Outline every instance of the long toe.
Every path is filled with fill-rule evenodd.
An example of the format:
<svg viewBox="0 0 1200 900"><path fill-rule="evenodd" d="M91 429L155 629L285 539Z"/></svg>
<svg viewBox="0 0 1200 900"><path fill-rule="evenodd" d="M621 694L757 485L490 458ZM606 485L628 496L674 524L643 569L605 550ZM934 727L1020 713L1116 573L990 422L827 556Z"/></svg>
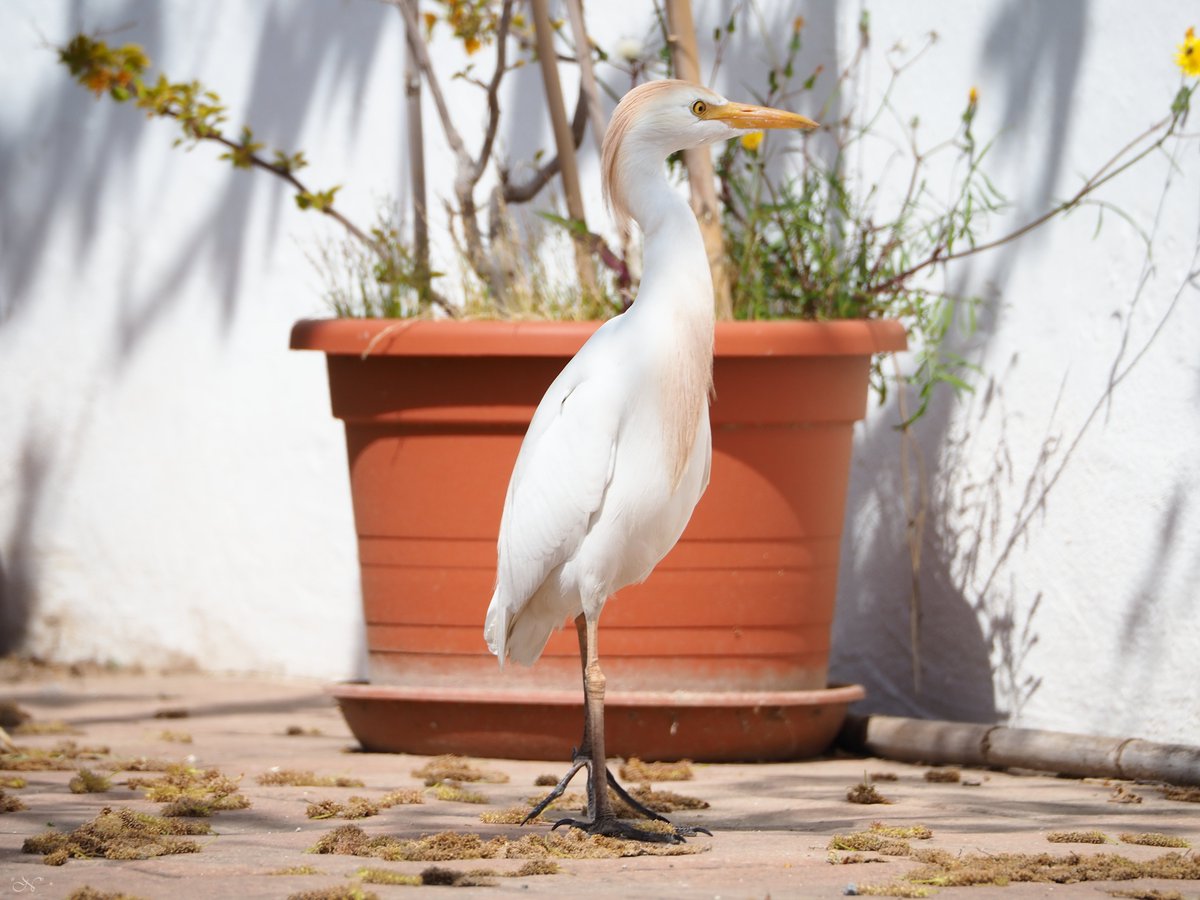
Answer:
<svg viewBox="0 0 1200 900"><path fill-rule="evenodd" d="M578 771L582 768L588 768L591 764L587 758L576 756L570 769L558 783L527 815L521 824L524 825L535 819L556 800L562 796L567 786Z"/></svg>

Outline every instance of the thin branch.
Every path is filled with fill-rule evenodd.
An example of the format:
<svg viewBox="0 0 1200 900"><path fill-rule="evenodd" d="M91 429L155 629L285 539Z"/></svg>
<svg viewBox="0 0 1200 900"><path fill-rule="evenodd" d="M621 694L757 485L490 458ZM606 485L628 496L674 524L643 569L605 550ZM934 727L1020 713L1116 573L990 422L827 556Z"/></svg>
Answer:
<svg viewBox="0 0 1200 900"><path fill-rule="evenodd" d="M410 33L414 36L412 46L416 59L434 100L447 142L458 159L461 168L469 171L473 163L460 134L455 127L431 61L425 42L417 37L420 33L420 23L417 16L417 7L416 0L390 0L400 12Z"/></svg>
<svg viewBox="0 0 1200 900"><path fill-rule="evenodd" d="M587 112L592 128L594 141L598 152L602 149L606 126L600 104L596 80L592 60L591 44L587 34L582 5L582 0L566 0L566 4L573 36L576 46L577 61L580 68L581 90L586 97Z"/></svg>
<svg viewBox="0 0 1200 900"><path fill-rule="evenodd" d="M228 138L218 130L210 128L199 133L189 132L189 136L196 140L209 140L235 151L251 165L273 174L290 184L298 193L311 195L311 191L286 167L271 162L255 153L247 153L242 145ZM330 205L314 207L339 223L354 237L378 253L382 252L379 243L364 232ZM181 118L177 112L165 108L160 114L175 119Z"/></svg>
<svg viewBox="0 0 1200 900"><path fill-rule="evenodd" d="M872 293L884 293L902 284L915 274L937 263L944 263L974 255L1013 241L1036 229L1060 214L1078 206L1086 196L1122 173L1159 148L1174 134L1177 117L1171 116L1160 121L1132 140L1099 169L1072 197L1056 205L1043 214L1011 232L992 241L975 245L965 250L943 254L944 246L940 245L927 258L872 288ZM1117 167L1112 168L1118 159L1139 143L1165 126L1166 130L1160 137L1141 151Z"/></svg>
<svg viewBox="0 0 1200 900"><path fill-rule="evenodd" d="M497 54L495 68L491 79L486 88L487 94L488 118L483 142L472 173L471 181L473 185L478 183L484 172L491 156L500 118L498 91L506 70L507 35L510 28L513 0L504 0L496 33Z"/></svg>

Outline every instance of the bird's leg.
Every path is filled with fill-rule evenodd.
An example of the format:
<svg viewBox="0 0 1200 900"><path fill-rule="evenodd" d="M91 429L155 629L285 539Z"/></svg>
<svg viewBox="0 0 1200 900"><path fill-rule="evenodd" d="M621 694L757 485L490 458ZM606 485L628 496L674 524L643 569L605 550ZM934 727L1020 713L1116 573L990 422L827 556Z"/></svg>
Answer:
<svg viewBox="0 0 1200 900"><path fill-rule="evenodd" d="M545 798L532 808L521 824L526 824L536 818L554 801L563 795L569 783L581 768L588 767L590 772L590 760L588 753L590 742L590 723L587 706L586 679L587 646L586 629L586 616L581 612L574 620L578 638L585 699L583 736L579 746L573 750L572 766ZM592 785L589 777L588 786L588 810L594 809Z"/></svg>
<svg viewBox="0 0 1200 900"><path fill-rule="evenodd" d="M591 823L566 818L555 823L554 828L565 825L581 828L589 833L642 841L674 843L682 842L685 835L695 834L697 829L675 827L671 832L646 831L620 821L615 815L608 792L608 785L617 783L607 769L604 745L604 697L606 681L599 664L597 645L597 620L588 617L584 630L585 740L589 774L589 806L592 818ZM645 809L650 817L667 821L657 814ZM636 807L645 808L635 802ZM580 762L577 754L576 765Z"/></svg>
<svg viewBox="0 0 1200 900"><path fill-rule="evenodd" d="M534 819L564 793L569 783L581 768L588 767L587 796L587 812L596 820L596 779L592 773L597 770L593 764L593 720L598 717L602 731L603 725L603 684L601 684L598 703L593 702L594 692L589 692L588 666L589 658L586 616L581 613L575 620L580 652L581 669L584 692L584 725L581 743L573 752L572 766L554 788L530 811L521 824L526 824ZM604 764L604 779L621 800L647 819L669 822L664 816L648 808L629 794ZM701 833L710 834L706 829L675 825L677 838ZM557 825L566 823L577 824L572 820L561 820ZM650 840L664 839L656 834ZM601 791L607 800L608 791ZM580 827L588 827L585 822ZM603 741L601 737L601 755Z"/></svg>
<svg viewBox="0 0 1200 900"><path fill-rule="evenodd" d="M586 615L582 613L574 619L577 632L584 692L584 730L582 740L574 755L573 762L581 760L590 761L592 716L591 705L588 692L588 667L587 622ZM644 818L665 822L670 821L632 797L607 768L605 763L606 781L622 801ZM587 784L588 812L594 814L594 782L590 776ZM603 718L603 710L601 701L601 721Z"/></svg>

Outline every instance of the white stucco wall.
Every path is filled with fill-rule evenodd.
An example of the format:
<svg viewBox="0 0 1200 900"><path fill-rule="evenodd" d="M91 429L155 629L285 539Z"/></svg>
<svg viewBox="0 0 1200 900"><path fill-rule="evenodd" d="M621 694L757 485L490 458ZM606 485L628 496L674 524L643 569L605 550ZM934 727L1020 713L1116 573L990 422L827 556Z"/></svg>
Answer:
<svg viewBox="0 0 1200 900"><path fill-rule="evenodd" d="M362 220L384 195L404 197L403 54L398 15L371 1L194 2L25 0L0 7L0 200L0 629L31 653L157 665L186 660L214 670L275 671L342 679L359 673L362 654L354 547L340 426L329 417L322 359L285 349L291 321L323 310L308 256L329 226L296 211L289 192L263 174L230 171L211 148L172 149L173 127L91 98L70 81L43 42L129 25L110 39L138 41L173 78L199 77L272 144L306 151L312 185L345 184L338 204ZM833 674L868 685L871 709L1200 743L1200 615L1197 611L1200 417L1200 295L1192 282L1200 214L1200 155L1189 144L1174 174L1159 155L1102 194L1154 234L1153 267L1133 230L1111 214L1097 236L1095 211L1082 211L1023 241L955 268L955 285L989 297L978 332L959 349L980 366L973 395L941 396L915 431L931 490L922 553L921 689L914 687L909 642L909 586L894 406L874 408L859 433L841 579ZM980 90L979 136L999 134L990 171L1014 207L997 228L1027 220L1163 114L1180 79L1170 57L1191 19L1170 0L1142 4L1135 16L1117 0L1052 4L923 2L873 6L870 79L854 88L865 102L884 88L887 48L936 28L941 39L900 84L897 107L920 116L930 140L953 129L971 84ZM762 2L765 27L784 35L797 12L807 17L805 64L847 62L859 6ZM516 72L501 143L518 160L549 144L535 68ZM733 97L760 87L763 51L754 28L742 27L726 51L717 86ZM649 33L651 16L590 3L589 25L601 47ZM430 108L426 124L435 198L452 177ZM601 219L596 161L589 137L581 164L590 218ZM730 4L696 1L697 29L710 60L709 33ZM435 44L446 73L462 65L461 50ZM476 88L448 81L452 103L475 102Z"/></svg>

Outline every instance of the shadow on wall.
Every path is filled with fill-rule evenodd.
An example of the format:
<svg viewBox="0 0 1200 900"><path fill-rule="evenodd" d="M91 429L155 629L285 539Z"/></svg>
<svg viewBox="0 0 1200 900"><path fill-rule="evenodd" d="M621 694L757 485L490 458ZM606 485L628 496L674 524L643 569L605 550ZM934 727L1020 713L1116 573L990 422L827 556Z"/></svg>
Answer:
<svg viewBox="0 0 1200 900"><path fill-rule="evenodd" d="M0 179L6 198L0 209L0 283L3 287L0 326L22 313L36 298L37 279L47 261L41 254L52 230L69 221L75 242L72 256L82 268L91 255L103 211L129 222L133 213L125 196L147 141L169 145L175 136L164 122L149 126L141 110L91 98L45 50L46 67L56 67L60 76L33 107L47 112L34 126L38 135L0 133ZM398 18L390 8L371 3L347 4L327 0L310 4L273 4L262 17L248 96L223 96L232 113L224 128L235 133L243 122L251 124L260 140L292 151L310 118L321 112L320 98L342 89L351 92L348 121L327 123L353 136L366 110L361 100L376 58L391 34L395 48L402 48ZM290 189L261 173L239 171L215 159L216 151L205 149L226 173L222 187L189 237L181 242L158 282L129 298L117 321L113 358L118 369L160 319L170 314L182 295L177 286L196 273L208 273L220 287L222 327L228 328L239 302L252 205L270 191L271 215L264 232L278 236L280 210L290 206L276 201ZM179 57L162 58L169 33L162 4L147 0L126 0L108 5L102 18L75 1L65 33L45 36L51 42L65 41L80 30L143 45L155 64L176 80L192 79L191 60L220 55L224 48L213 40L189 46ZM126 283L131 282L138 265L137 243L154 229L150 222L134 232L123 265ZM223 13L220 3L187 14L214 19ZM195 32L203 35L215 30L196 22ZM36 159L29 155L31 145L40 148Z"/></svg>
<svg viewBox="0 0 1200 900"><path fill-rule="evenodd" d="M909 523L902 499L912 489L901 469L902 440L893 425L901 419L894 400L867 428L857 449L848 507L830 679L864 684L868 695L862 711L990 723L1018 714L1041 684L1025 671L1025 658L1037 641L1035 619L1041 597L1017 598L998 575L1010 524L994 522L1000 489L1010 489L1011 464L1002 437L993 471L972 482L962 462L971 457L972 425L998 415L1003 435L1003 377L976 384L976 394L957 398L945 392L914 427L912 453L923 462L928 489L919 544L919 618L911 616L914 577L907 537ZM1013 0L1002 8L988 29L979 57L992 69L1006 73L1006 102L997 149L1032 175L1015 203L1015 222L1027 221L1047 206L1061 170L1087 27L1087 0L1046 6ZM956 269L953 294L980 294L982 284L989 294L972 338L952 337L947 349L967 359L979 358L1001 323L1003 292L1022 245L1014 242L985 258L992 268L977 274L978 265ZM1040 105L1030 100L1045 91L1053 125L1043 147L1022 149L1010 141L1028 132L1026 118ZM1001 561L984 578L976 570L982 551L1001 550ZM1030 483L1042 478L1055 440L1047 434Z"/></svg>
<svg viewBox="0 0 1200 900"><path fill-rule="evenodd" d="M21 453L15 479L19 492L11 518L10 530L0 545L0 656L14 652L21 647L27 636L35 606L41 566L35 538L46 515L50 496L49 477L54 468L51 460L40 447L36 436L26 440Z"/></svg>
<svg viewBox="0 0 1200 900"><path fill-rule="evenodd" d="M130 235L119 271L121 307L111 310L112 333L97 335L106 350L94 372L80 378L99 392L118 389L114 381L160 323L177 314L185 293L180 286L193 277L211 278L220 298L217 322L227 331L244 299L241 288L255 202L270 202L271 216L261 228L277 241L287 188L263 173L236 171L207 147L199 151L213 158L200 160L225 176L189 236L161 258L163 275L152 283L139 282L139 244L153 241L155 221L137 222L131 199L142 152L153 144L169 150L175 134L167 123L150 123L134 106L98 101L72 80L51 49L40 49L37 64L52 72L27 121L0 124L0 329L13 325L46 295L40 280L66 257L80 273L99 249L95 236L105 228L124 227ZM346 119L327 124L353 136L367 110L361 100L377 56L390 47L402 54L400 21L394 10L375 3L322 0L303 4L272 3L261 15L248 96L223 96L232 111L225 127L233 133L246 121L267 143L293 151L311 118L327 114L328 96L350 92ZM71 463L89 427L87 409L46 411L60 420L52 430L39 428L31 398L25 398L27 429L10 450L18 465L4 512L10 531L0 535L0 654L18 649L26 638L47 573L41 562L62 512L54 501L71 476ZM198 5L181 13L192 18L191 36L167 25L170 10L154 0L113 0L102 7L72 0L63 33L44 33L47 43L59 43L82 31L144 46L155 65L177 80L191 80L197 65L226 51L214 21L229 9L225 4ZM37 44L45 28L35 12L25 19L10 12L5 21ZM179 178L190 159L179 149L170 158L180 164L162 177ZM65 235L67 247L52 258L49 249ZM74 292L74 302L94 302L82 288ZM182 44L175 57L163 57L164 48Z"/></svg>

